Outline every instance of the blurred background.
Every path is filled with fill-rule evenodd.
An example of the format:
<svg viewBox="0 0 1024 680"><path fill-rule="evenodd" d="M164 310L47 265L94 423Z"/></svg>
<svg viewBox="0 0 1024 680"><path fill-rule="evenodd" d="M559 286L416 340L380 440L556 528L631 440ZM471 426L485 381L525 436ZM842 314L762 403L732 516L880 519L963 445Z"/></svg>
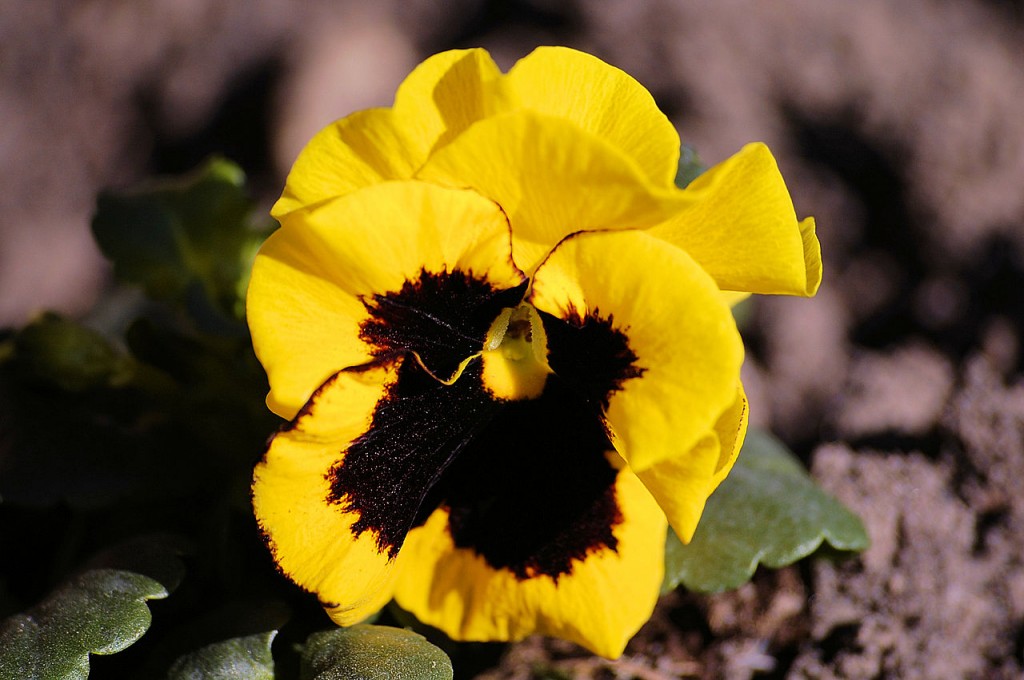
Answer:
<svg viewBox="0 0 1024 680"><path fill-rule="evenodd" d="M840 567L826 564L763 576L735 595L666 603L663 620L687 631L689 612L700 612L696 636L656 638L707 672L743 678L762 671L798 677L1020 677L1024 656L1024 501L1024 388L1021 383L1024 304L1024 3L1010 0L720 0L714 3L679 0L385 0L374 2L313 0L9 0L0 4L0 328L20 325L43 308L78 316L90 309L111 278L88 230L98 190L127 187L150 175L186 172L214 152L241 163L261 204L270 207L299 148L322 126L357 109L390 104L397 83L427 54L453 47L484 46L504 69L539 44L563 44L589 51L640 79L707 164L722 160L749 141L764 140L777 155L800 215L816 216L826 264L825 282L815 300L759 300L744 325L750 355L744 372L755 420L781 435L812 468L819 481L863 515L875 542L864 558ZM559 648L539 642L516 653L556 656Z"/></svg>

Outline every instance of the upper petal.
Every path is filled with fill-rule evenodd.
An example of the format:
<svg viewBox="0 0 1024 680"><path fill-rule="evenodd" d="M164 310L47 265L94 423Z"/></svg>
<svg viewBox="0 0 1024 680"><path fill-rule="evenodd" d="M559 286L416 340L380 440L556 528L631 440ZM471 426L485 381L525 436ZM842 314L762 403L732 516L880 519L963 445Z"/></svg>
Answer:
<svg viewBox="0 0 1024 680"><path fill-rule="evenodd" d="M513 230L513 251L516 263L529 273L563 237L580 230L643 228L663 221L677 209L679 200L686 200L682 192L656 191L630 158L606 140L568 120L530 111L520 111L483 119L433 155L420 170L416 177L455 187L471 187L501 205L509 217Z"/></svg>
<svg viewBox="0 0 1024 680"><path fill-rule="evenodd" d="M397 90L393 109L395 124L401 127L419 158L424 159L433 151L453 139L474 123L509 107L503 84L504 77L486 50L476 48L463 50L450 50L432 56L420 64L403 82Z"/></svg>
<svg viewBox="0 0 1024 680"><path fill-rule="evenodd" d="M658 108L651 94L631 76L591 55L564 47L540 47L514 65L507 77L507 86L521 106L544 114L562 118L601 138L629 156L651 182L666 187L672 184L678 167L680 140L674 126Z"/></svg>
<svg viewBox="0 0 1024 680"><path fill-rule="evenodd" d="M283 193L271 210L271 215L280 221L296 210L387 180L409 178L426 157L395 123L392 109L376 108L357 112L333 123L322 130L303 148L288 175Z"/></svg>
<svg viewBox="0 0 1024 680"><path fill-rule="evenodd" d="M271 212L279 221L295 210L386 180L410 178L435 147L451 139L477 120L491 114L502 103L501 72L484 49L446 51L430 57L414 69L398 88L393 107L358 111L325 127L301 151L288 176L284 190Z"/></svg>
<svg viewBox="0 0 1024 680"><path fill-rule="evenodd" d="M424 281L424 274L459 273L464 281L475 281L494 292L516 288L524 276L511 262L509 227L503 212L493 203L472 192L447 189L415 181L381 183L290 215L262 247L255 261L247 299L247 314L256 352L267 372L272 392L267 400L273 410L286 417L294 415L317 386L338 370L370 361L377 349L365 337L372 306ZM480 326L479 337L466 337L466 330L436 323L421 341L447 343L465 356L453 357L455 363L479 350L492 318L471 319L473 327ZM474 293L462 285L456 299L418 300L420 320L438 319L438 305L457 314L467 309L463 293ZM414 308L404 310L403 319L418 313ZM453 291L425 292L437 298Z"/></svg>
<svg viewBox="0 0 1024 680"><path fill-rule="evenodd" d="M449 527L449 514L444 508L435 512L423 527L412 530L399 557L400 577L395 593L396 601L426 623L439 628L455 639L480 641L497 640L517 640L536 632L574 641L603 656L615 658L653 611L663 571L665 517L650 495L627 468L618 472L615 484L615 496L622 518L613 528L617 546L588 553L583 559L574 561L571 572L554 577L544 574L523 578L506 568L495 568L472 549L455 547Z"/></svg>
<svg viewBox="0 0 1024 680"><path fill-rule="evenodd" d="M650 233L687 251L715 280L720 289L768 294L814 295L821 281L820 246L814 232L814 221L810 218L798 223L792 201L772 154L764 144L754 143L746 146L738 153L707 171L691 183L684 192L690 200L680 204L678 212L669 220L650 229Z"/></svg>
<svg viewBox="0 0 1024 680"><path fill-rule="evenodd" d="M538 309L558 319L545 324L548 339L549 363L554 373L585 391L593 402L602 406L617 450L635 471L689 452L733 402L744 350L735 323L714 282L685 252L641 231L579 233L563 241L537 271L530 300Z"/></svg>
<svg viewBox="0 0 1024 680"><path fill-rule="evenodd" d="M326 127L303 149L290 172L284 192L271 213L279 219L297 209L383 180L408 178L434 152L449 143L475 123L490 116L525 109L560 118L600 137L628 157L649 180L663 187L670 185L678 162L679 136L645 89L630 76L588 54L561 47L541 47L517 63L506 77L484 49L451 50L431 56L414 69L398 88L393 108L359 111Z"/></svg>

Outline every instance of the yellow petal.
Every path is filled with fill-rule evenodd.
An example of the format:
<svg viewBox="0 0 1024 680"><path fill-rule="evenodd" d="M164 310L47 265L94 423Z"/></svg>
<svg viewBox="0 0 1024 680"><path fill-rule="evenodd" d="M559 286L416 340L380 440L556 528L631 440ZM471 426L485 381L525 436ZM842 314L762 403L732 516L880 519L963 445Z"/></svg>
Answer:
<svg viewBox="0 0 1024 680"><path fill-rule="evenodd" d="M390 599L395 577L393 559L379 549L372 530L354 536L352 528L359 515L329 501L332 491L328 472L343 458L346 447L369 428L375 405L383 398L388 384L394 380L395 369L381 368L360 372L341 372L329 380L316 392L297 419L273 438L261 462L256 466L252 490L254 511L261 530L281 571L304 589L316 593L335 621L346 626L366 618Z"/></svg>
<svg viewBox="0 0 1024 680"><path fill-rule="evenodd" d="M681 193L654 192L633 161L605 140L567 120L527 111L490 117L474 125L449 144L436 152L416 175L420 178L455 187L471 187L498 203L509 217L513 230L513 251L516 263L527 273L566 235L583 230L641 228L661 222L676 209Z"/></svg>
<svg viewBox="0 0 1024 680"><path fill-rule="evenodd" d="M475 641L516 640L537 632L573 641L599 654L611 658L620 656L627 642L650 616L655 605L663 573L665 516L635 475L623 469L616 478L616 497L623 519L614 529L617 549L602 548L573 563L572 572L557 579L544 575L520 579L508 569L495 569L469 548L456 548L448 530L448 514L442 509L434 512L424 526L411 531L398 558L400 574L395 593L398 604L455 639Z"/></svg>
<svg viewBox="0 0 1024 680"><path fill-rule="evenodd" d="M276 219L281 220L296 210L316 204L386 180L409 178L425 157L395 124L391 110L379 108L357 112L324 128L310 141L297 158L288 176L282 195L270 212Z"/></svg>
<svg viewBox="0 0 1024 680"><path fill-rule="evenodd" d="M749 298L751 294L747 292L729 291L721 291L720 296L723 302L730 307L734 307Z"/></svg>
<svg viewBox="0 0 1024 680"><path fill-rule="evenodd" d="M634 470L643 470L691 449L735 399L735 390L743 355L743 346L730 311L712 280L685 252L645 233L629 231L578 234L562 242L537 271L530 300L539 310L569 322L568 327L607 326L604 336L582 334L578 340L558 322L546 325L550 365L555 374L584 390L613 388L610 393L586 395L592 402L607 402L605 415L617 450ZM608 376L609 367L625 361L632 354L629 368L618 367L615 385L599 385L594 376ZM626 347L615 347L610 338L615 338Z"/></svg>
<svg viewBox="0 0 1024 680"><path fill-rule="evenodd" d="M564 47L540 47L514 65L507 77L508 86L522 106L538 112L571 121L581 128L600 137L629 156L652 183L665 187L672 186L678 165L680 142L676 129L659 109L650 93L631 76L591 55Z"/></svg>
<svg viewBox="0 0 1024 680"><path fill-rule="evenodd" d="M822 279L822 264L820 244L815 233L816 225L813 217L807 217L799 223L800 234L802 239L807 281L806 287L803 294L807 296L815 295Z"/></svg>
<svg viewBox="0 0 1024 680"><path fill-rule="evenodd" d="M266 401L271 410L285 418L293 417L317 387L335 372L345 367L363 364L370 360L372 348L359 338L360 326L368 317L365 307L354 294L339 287L318 254L322 247L313 234L301 229L280 229L265 242L255 260L247 296L247 316L256 353L267 372L271 389Z"/></svg>
<svg viewBox="0 0 1024 680"><path fill-rule="evenodd" d="M272 210L272 215L280 220L293 211L387 180L411 178L433 148L451 139L471 124L503 104L499 70L484 49L447 51L433 56L422 63L406 78L397 90L394 107L359 111L333 123L318 133L301 152L289 174L283 194Z"/></svg>
<svg viewBox="0 0 1024 680"><path fill-rule="evenodd" d="M735 463L744 442L749 420L749 404L742 383L738 383L736 399L732 405L719 418L715 425L715 434L718 440L719 454L714 473L712 491L726 478Z"/></svg>
<svg viewBox="0 0 1024 680"><path fill-rule="evenodd" d="M524 278L511 262L509 228L505 216L495 204L472 192L448 189L416 181L382 183L289 215L282 226L262 247L255 261L247 299L247 314L256 352L267 372L271 388L268 405L285 418L294 415L316 387L336 371L370 361L373 348L360 338L361 327L370 318L364 301L374 295L399 291L408 282L416 282L422 273L461 272L503 290L516 287ZM479 350L483 337L472 349ZM491 320L485 319L483 333Z"/></svg>
<svg viewBox="0 0 1024 680"><path fill-rule="evenodd" d="M301 152L287 180L285 191L271 212L279 219L296 210L384 180L409 178L429 155L484 118L525 108L564 119L600 137L629 157L645 176L660 186L669 186L677 168L679 141L673 126L658 109L649 93L629 75L587 54L566 48L540 48L517 63L508 76L504 76L484 49L444 51L425 60L399 85L393 108L359 111L324 128Z"/></svg>
<svg viewBox="0 0 1024 680"><path fill-rule="evenodd" d="M740 385L734 404L720 416L714 427L689 450L680 450L676 456L659 462L637 474L665 512L672 527L684 543L691 539L709 496L725 478L735 462L745 436L748 418L747 401Z"/></svg>
<svg viewBox="0 0 1024 680"><path fill-rule="evenodd" d="M430 152L450 141L475 122L507 107L501 73L485 49L476 48L465 50L451 50L434 55L423 62L408 76L398 89L393 109L395 122L403 131L418 158L425 159Z"/></svg>
<svg viewBox="0 0 1024 680"><path fill-rule="evenodd" d="M814 295L821 280L820 247L814 233L813 219L798 225L792 201L772 154L764 144L754 143L746 146L738 153L707 171L691 183L684 192L690 199L670 220L649 230L653 234L687 251L715 280L721 289L766 294Z"/></svg>

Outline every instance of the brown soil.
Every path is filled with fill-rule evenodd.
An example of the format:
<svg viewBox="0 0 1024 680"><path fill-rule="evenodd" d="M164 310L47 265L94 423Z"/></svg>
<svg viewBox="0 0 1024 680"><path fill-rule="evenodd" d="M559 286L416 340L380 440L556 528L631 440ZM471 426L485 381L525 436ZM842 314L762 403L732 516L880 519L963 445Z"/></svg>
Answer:
<svg viewBox="0 0 1024 680"><path fill-rule="evenodd" d="M860 558L762 572L737 592L716 596L670 595L618 662L602 661L561 642L533 638L513 647L484 678L574 677L585 678L1024 678L1024 501L1017 491L1024 477L1024 116L1024 7L1008 0L863 0L857 3L727 0L714 3L518 0L378 3L215 0L85 0L75 3L42 0L0 7L0 117L3 121L0 325L18 323L42 305L74 313L89 307L106 278L86 228L95 190L158 172L180 172L217 149L243 162L268 203L298 148L319 126L355 108L387 103L402 75L427 51L482 43L506 66L537 43L563 43L588 49L632 73L650 87L690 143L711 163L758 138L775 149L801 213L817 216L827 267L823 290L814 300L761 300L745 329L750 349L745 375L756 420L790 442L822 484L862 515L874 542Z"/></svg>

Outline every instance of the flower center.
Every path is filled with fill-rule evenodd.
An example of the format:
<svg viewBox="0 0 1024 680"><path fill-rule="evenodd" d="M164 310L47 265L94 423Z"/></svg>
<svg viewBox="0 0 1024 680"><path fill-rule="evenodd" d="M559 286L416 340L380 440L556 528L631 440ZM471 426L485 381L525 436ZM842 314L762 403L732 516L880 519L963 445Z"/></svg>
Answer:
<svg viewBox="0 0 1024 680"><path fill-rule="evenodd" d="M538 313L531 305L524 303L514 308L505 308L494 321L487 334L482 355L483 368L482 377L484 386L495 398L512 401L538 398L543 391L548 375L552 372L547 359L547 337Z"/></svg>

